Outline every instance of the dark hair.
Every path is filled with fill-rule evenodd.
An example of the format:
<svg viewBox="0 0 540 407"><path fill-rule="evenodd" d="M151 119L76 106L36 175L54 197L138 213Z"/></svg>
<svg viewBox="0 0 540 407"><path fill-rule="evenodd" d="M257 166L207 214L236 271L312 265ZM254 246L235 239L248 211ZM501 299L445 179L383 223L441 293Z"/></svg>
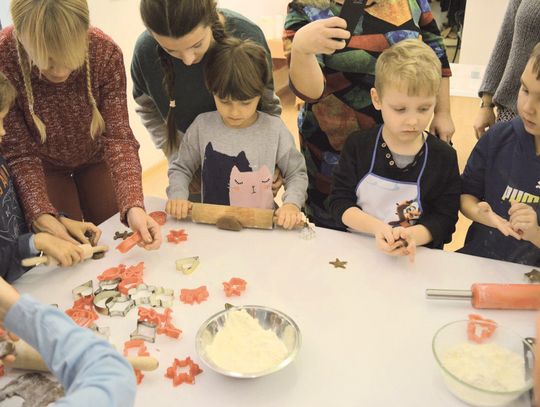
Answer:
<svg viewBox="0 0 540 407"><path fill-rule="evenodd" d="M141 0L140 11L142 20L147 29L159 35L175 38L179 38L188 34L200 25L211 27L214 40L219 43L227 37L225 28L219 19L219 15L217 11L217 4L215 0ZM163 85L170 101L170 105L167 117L168 141L165 150L167 155L178 148L178 142L176 133L175 110L175 78L172 57L158 45L158 53L164 74Z"/></svg>
<svg viewBox="0 0 540 407"><path fill-rule="evenodd" d="M15 99L17 94L16 90L12 84L6 76L0 71L0 112L10 108L13 103Z"/></svg>
<svg viewBox="0 0 540 407"><path fill-rule="evenodd" d="M208 51L204 72L205 82L209 91L221 98L230 98L236 100L248 100L262 95L265 88L271 80L271 73L266 52L261 46L250 40L246 40L230 37Z"/></svg>
<svg viewBox="0 0 540 407"><path fill-rule="evenodd" d="M536 79L540 81L540 42L538 43L537 43L532 52L530 57L530 61L532 61L533 65L533 73L537 74Z"/></svg>

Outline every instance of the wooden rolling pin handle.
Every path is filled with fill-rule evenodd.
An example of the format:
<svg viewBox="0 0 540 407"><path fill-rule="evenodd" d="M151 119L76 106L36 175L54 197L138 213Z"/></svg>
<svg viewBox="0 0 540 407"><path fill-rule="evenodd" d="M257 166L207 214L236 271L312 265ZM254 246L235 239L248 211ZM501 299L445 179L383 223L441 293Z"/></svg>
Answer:
<svg viewBox="0 0 540 407"><path fill-rule="evenodd" d="M125 358L129 361L128 362L133 366L131 367L138 369L142 371L152 371L156 370L159 366L159 362L155 357L147 356L130 356Z"/></svg>

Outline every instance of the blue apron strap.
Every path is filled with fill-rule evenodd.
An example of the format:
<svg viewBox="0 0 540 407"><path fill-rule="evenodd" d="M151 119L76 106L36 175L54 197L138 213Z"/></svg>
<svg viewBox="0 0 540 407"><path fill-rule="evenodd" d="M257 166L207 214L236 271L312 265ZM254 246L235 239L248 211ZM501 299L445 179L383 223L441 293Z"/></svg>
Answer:
<svg viewBox="0 0 540 407"><path fill-rule="evenodd" d="M423 213L422 209L422 205L420 197L421 195L421 181L427 162L429 149L428 148L427 138L426 136L424 146L425 144L425 155L423 164L419 175L417 181L418 198L417 199L419 204L419 208Z"/></svg>
<svg viewBox="0 0 540 407"><path fill-rule="evenodd" d="M368 172L368 174L372 173L372 171L374 167L375 159L379 141L381 136L383 127L385 125L381 125L381 126L378 132L376 140L374 149L373 150L371 163L370 168Z"/></svg>

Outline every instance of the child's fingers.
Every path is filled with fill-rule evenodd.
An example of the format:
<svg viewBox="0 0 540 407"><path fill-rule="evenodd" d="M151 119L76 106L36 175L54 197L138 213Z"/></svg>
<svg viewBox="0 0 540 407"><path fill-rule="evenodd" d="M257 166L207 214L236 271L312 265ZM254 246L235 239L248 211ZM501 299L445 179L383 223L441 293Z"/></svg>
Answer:
<svg viewBox="0 0 540 407"><path fill-rule="evenodd" d="M96 246L99 241L102 233L100 229L92 223L86 223L87 227L87 231L88 229L91 233L92 231L92 239L91 244Z"/></svg>
<svg viewBox="0 0 540 407"><path fill-rule="evenodd" d="M389 228L387 228L382 231L382 233L384 238L390 247L391 246L395 243L395 241L393 229Z"/></svg>
<svg viewBox="0 0 540 407"><path fill-rule="evenodd" d="M185 201L181 203L181 217L182 219L186 219L188 215L189 209L189 205L187 201Z"/></svg>
<svg viewBox="0 0 540 407"><path fill-rule="evenodd" d="M516 212L513 216L512 214L510 218L510 222L514 227L515 223L526 223L530 225L531 224L533 220L529 213L520 212ZM534 216L536 216L535 213Z"/></svg>
<svg viewBox="0 0 540 407"><path fill-rule="evenodd" d="M515 201L511 201L511 206L508 212L509 214L510 215L511 215L517 212L523 211L527 211L532 210L532 207L528 205L523 203L519 203Z"/></svg>
<svg viewBox="0 0 540 407"><path fill-rule="evenodd" d="M499 229L505 236L510 236L516 238L517 240L521 240L521 236L519 232L517 227L515 228L508 224L503 230Z"/></svg>
<svg viewBox="0 0 540 407"><path fill-rule="evenodd" d="M409 239L411 240L408 240L408 245L407 249L410 262L414 262L416 253L416 244L414 240L413 239Z"/></svg>

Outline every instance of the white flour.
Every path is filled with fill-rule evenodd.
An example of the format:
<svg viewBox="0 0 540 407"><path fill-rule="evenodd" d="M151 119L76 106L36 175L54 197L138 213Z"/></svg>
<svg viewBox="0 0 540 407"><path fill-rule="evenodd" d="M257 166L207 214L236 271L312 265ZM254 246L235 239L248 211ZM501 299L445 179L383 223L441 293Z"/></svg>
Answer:
<svg viewBox="0 0 540 407"><path fill-rule="evenodd" d="M493 343L487 344L473 344L464 342L451 348L442 356L441 360L444 367L455 376L462 381L474 386L485 390L501 392L506 391L515 391L521 389L526 385L525 376L524 356L511 351Z"/></svg>
<svg viewBox="0 0 540 407"><path fill-rule="evenodd" d="M255 318L251 317L245 310L229 312L225 325L216 335L213 341L206 349L207 356L217 365L226 370L245 373L257 373L268 369L280 363L287 356L287 349L281 340L270 330L264 330Z"/></svg>

